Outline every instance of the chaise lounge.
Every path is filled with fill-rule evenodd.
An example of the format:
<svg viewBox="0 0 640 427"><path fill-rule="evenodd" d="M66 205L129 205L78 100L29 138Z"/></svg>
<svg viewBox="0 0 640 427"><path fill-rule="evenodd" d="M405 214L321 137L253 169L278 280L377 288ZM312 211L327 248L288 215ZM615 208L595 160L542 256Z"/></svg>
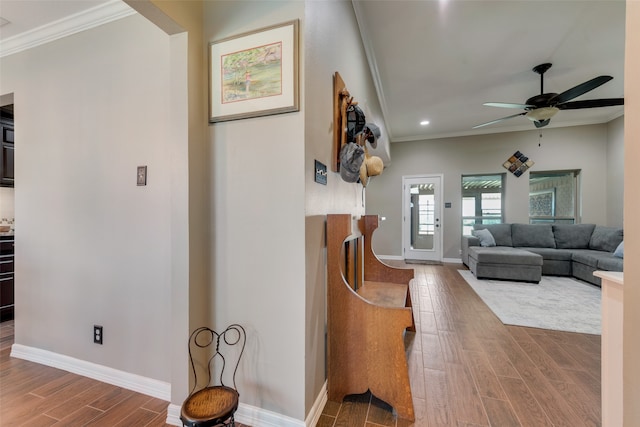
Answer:
<svg viewBox="0 0 640 427"><path fill-rule="evenodd" d="M539 282L542 275L572 276L596 285L600 286L600 278L593 276L595 270L614 271L623 271L623 228L598 226L593 224L498 224L486 225L476 224L472 236L462 236L462 260L477 278L484 278L533 282Z"/></svg>

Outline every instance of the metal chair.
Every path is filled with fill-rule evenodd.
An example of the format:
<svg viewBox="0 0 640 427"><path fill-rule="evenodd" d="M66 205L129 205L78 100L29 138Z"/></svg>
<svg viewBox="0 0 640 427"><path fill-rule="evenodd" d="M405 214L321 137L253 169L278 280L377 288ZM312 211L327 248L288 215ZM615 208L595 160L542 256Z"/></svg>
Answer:
<svg viewBox="0 0 640 427"><path fill-rule="evenodd" d="M184 426L194 427L219 426L235 426L234 415L239 405L239 395L235 381L236 374L246 343L246 334L243 326L232 324L220 334L207 327L201 327L193 331L189 339L189 356L194 379L194 387L182 405L180 418ZM202 388L198 389L198 376L194 359L194 353L200 349L199 353L216 351L207 360L206 368L208 376L207 382ZM224 384L224 378L227 361L223 353L224 351L231 361L231 351L233 346L240 346L239 353L234 354L235 366L232 376L233 388ZM222 364L218 367L220 374L218 380L214 382L213 366L216 359ZM230 350L228 354L225 350Z"/></svg>

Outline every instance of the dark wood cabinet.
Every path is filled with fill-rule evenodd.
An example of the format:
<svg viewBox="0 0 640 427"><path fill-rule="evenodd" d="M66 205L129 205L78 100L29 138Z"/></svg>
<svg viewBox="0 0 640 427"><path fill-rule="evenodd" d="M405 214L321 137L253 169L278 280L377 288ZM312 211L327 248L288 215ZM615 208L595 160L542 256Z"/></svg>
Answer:
<svg viewBox="0 0 640 427"><path fill-rule="evenodd" d="M7 234L5 235L0 235L0 321L10 320L14 318L14 238L13 234Z"/></svg>
<svg viewBox="0 0 640 427"><path fill-rule="evenodd" d="M0 186L9 187L14 187L14 161L15 139L13 111L13 106L0 107Z"/></svg>

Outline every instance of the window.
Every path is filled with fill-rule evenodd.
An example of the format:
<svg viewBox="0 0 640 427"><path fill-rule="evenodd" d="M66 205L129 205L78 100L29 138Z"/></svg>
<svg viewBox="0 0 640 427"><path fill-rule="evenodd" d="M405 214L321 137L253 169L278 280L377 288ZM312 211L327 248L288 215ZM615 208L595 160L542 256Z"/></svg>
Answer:
<svg viewBox="0 0 640 427"><path fill-rule="evenodd" d="M568 171L534 172L530 172L529 181L529 219L530 223L577 223L580 203L579 198L578 186L579 170L570 170Z"/></svg>
<svg viewBox="0 0 640 427"><path fill-rule="evenodd" d="M434 194L422 194L418 196L419 198L419 211L418 234L421 235L433 235L435 230L434 227L435 223L434 219L435 205Z"/></svg>
<svg viewBox="0 0 640 427"><path fill-rule="evenodd" d="M411 196L411 200L412 224L417 224L417 236L423 236L434 235L435 229L435 196L433 184L420 184L418 185L412 185L410 190Z"/></svg>
<svg viewBox="0 0 640 427"><path fill-rule="evenodd" d="M470 235L474 224L494 224L503 222L503 186L504 174L496 174L494 175L468 175L462 176L462 227L463 235Z"/></svg>

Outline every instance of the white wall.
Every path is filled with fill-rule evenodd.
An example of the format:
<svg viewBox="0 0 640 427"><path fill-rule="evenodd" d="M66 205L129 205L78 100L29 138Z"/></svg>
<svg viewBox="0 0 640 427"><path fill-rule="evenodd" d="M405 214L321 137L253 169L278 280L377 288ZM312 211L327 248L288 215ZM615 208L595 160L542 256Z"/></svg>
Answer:
<svg viewBox="0 0 640 427"><path fill-rule="evenodd" d="M294 19L300 19L300 68L301 112L216 124L209 127L212 147L212 204L215 247L212 256L214 271L212 303L216 325L238 321L249 328L250 342L248 361L244 362L242 402L302 420L306 418L325 381L325 306L324 215L329 212L364 213L362 185L343 182L338 174L331 172L333 106L333 74L339 70L352 94L367 113L369 119L379 122L380 109L370 76L351 2L215 2L205 3L205 40L211 41ZM329 172L327 187L314 183L314 159L327 165Z"/></svg>
<svg viewBox="0 0 640 427"><path fill-rule="evenodd" d="M304 93L305 129L304 144L306 231L306 273L305 322L307 330L305 354L306 364L306 412L310 409L326 379L325 364L326 284L325 217L326 213L349 213L359 216L365 212L363 203L366 195L362 190L362 184L344 182L338 173L332 172L333 110L333 77L336 71L340 73L349 91L367 116L367 120L378 124L384 134L379 103L371 77L351 2L330 2L306 1L304 41L305 65ZM314 182L315 159L328 166L327 186Z"/></svg>
<svg viewBox="0 0 640 427"><path fill-rule="evenodd" d="M239 378L241 402L300 420L305 418L305 387L304 258L304 110L298 112L215 124L209 127L210 161L212 173L210 178L211 236L212 251L210 262L213 269L210 300L213 326L220 328L232 323L240 323L247 329L248 343ZM204 37L207 42L304 17L304 2L244 2L206 2L204 10ZM304 75L304 51L301 50L300 73Z"/></svg>
<svg viewBox="0 0 640 427"><path fill-rule="evenodd" d="M461 174L503 173L508 171L501 165L518 149L535 162L531 170L537 171L581 169L582 191L582 222L616 226L617 214L607 207L608 188L619 188L622 184L619 177L607 173L608 168L614 167L623 168L618 155L612 155L609 163L608 125L596 125L506 133L466 137L397 143L391 145L393 161L387 169L368 186L367 212L380 214L387 218L384 228L378 229L374 247L377 253L383 255L400 256L402 252L402 241L401 204L402 200L401 183L403 175L430 174L444 174L443 203L451 201L451 208L444 208L442 221L444 232L444 258L459 259L461 235ZM520 177L507 172L505 186L505 222L528 222L529 171ZM612 125L611 129L619 146L619 125Z"/></svg>
<svg viewBox="0 0 640 427"><path fill-rule="evenodd" d="M336 71L340 74L350 94L366 114L367 120L380 126L384 141L386 131L381 118L381 111L358 30L352 5L348 2L328 2L308 1L306 11L306 30L307 74L305 78L305 89L307 93L305 138L306 144L306 203L307 215L351 212L355 214L364 214L362 185L342 181L340 174L330 171L334 153L332 149L333 133L333 77ZM314 160L319 160L327 166L328 174L327 185L323 186L314 182Z"/></svg>
<svg viewBox="0 0 640 427"><path fill-rule="evenodd" d="M606 216L607 218L606 225L622 227L623 223L624 199L624 145L624 116L612 121L607 124L607 162L606 166L607 170L607 192L606 205L607 209Z"/></svg>
<svg viewBox="0 0 640 427"><path fill-rule="evenodd" d="M171 159L168 152L169 102L169 37L139 15L130 17L80 33L1 59L0 93L14 93L16 134L18 138L15 155L16 173L15 198L16 229L16 343L43 349L163 381L169 381L171 373L168 348L174 345L170 339L170 179ZM148 186L136 187L137 165L148 165ZM95 323L104 326L104 346L92 344L92 328Z"/></svg>

